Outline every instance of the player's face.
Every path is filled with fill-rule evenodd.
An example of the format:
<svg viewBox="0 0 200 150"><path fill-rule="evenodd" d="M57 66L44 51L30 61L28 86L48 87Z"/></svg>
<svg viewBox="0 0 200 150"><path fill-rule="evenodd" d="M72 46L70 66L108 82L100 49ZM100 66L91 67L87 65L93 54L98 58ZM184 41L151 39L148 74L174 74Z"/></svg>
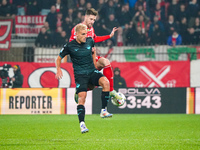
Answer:
<svg viewBox="0 0 200 150"><path fill-rule="evenodd" d="M76 36L77 42L81 43L85 43L86 42L87 34L87 30L80 30L80 31L76 33Z"/></svg>
<svg viewBox="0 0 200 150"><path fill-rule="evenodd" d="M91 28L93 25L96 19L96 16L92 15L86 15L85 18L85 22L88 28Z"/></svg>

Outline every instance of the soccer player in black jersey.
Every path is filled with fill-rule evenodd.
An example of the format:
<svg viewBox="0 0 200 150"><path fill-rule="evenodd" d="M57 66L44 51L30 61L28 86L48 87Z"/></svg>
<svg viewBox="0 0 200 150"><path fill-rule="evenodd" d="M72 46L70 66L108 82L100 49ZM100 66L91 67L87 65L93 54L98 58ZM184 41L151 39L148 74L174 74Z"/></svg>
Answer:
<svg viewBox="0 0 200 150"><path fill-rule="evenodd" d="M108 113L106 107L107 109L107 104L109 100L109 95L110 87L108 79L100 72L95 68L96 51L91 50L93 46L94 48L94 42L92 38L87 38L87 26L83 24L78 24L75 29L76 33L76 39L64 45L59 54L59 55L56 60L56 66L57 70L56 77L57 79L61 79L63 75L60 67L62 58L69 54L71 58L73 64L75 81L76 83L76 88L78 95L78 100L77 111L80 124L81 132L84 133L89 131L86 126L84 121L85 115L85 108L84 106L87 93L87 88L89 84L91 84L97 86L102 86L102 93L101 97L102 101L102 108L100 116L103 117L112 117L112 114Z"/></svg>

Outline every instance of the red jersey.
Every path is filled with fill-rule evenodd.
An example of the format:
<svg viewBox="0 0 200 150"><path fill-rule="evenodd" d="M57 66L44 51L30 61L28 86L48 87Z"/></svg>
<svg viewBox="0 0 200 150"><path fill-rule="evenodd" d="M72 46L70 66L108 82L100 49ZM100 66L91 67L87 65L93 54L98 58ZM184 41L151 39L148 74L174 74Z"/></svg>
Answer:
<svg viewBox="0 0 200 150"><path fill-rule="evenodd" d="M95 32L93 27L89 28L87 28L87 37L92 37L95 43L96 42L101 42L106 40L110 38L110 35L102 36L96 36ZM71 35L69 41L71 41L75 39L76 38L75 31L75 27L74 27L71 32Z"/></svg>

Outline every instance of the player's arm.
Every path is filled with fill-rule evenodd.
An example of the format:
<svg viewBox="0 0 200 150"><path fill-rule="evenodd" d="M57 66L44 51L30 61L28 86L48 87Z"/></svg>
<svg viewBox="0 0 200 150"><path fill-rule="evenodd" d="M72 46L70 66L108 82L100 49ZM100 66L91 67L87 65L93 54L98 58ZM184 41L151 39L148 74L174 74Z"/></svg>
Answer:
<svg viewBox="0 0 200 150"><path fill-rule="evenodd" d="M71 31L71 35L69 41L70 42L75 39L75 26ZM67 57L66 55L63 59L63 62L67 62Z"/></svg>
<svg viewBox="0 0 200 150"><path fill-rule="evenodd" d="M59 55L56 60L56 66L57 72L55 77L57 78L55 79L59 79L57 80L62 79L63 75L61 68L61 61L62 59Z"/></svg>
<svg viewBox="0 0 200 150"><path fill-rule="evenodd" d="M61 68L61 61L68 53L67 49L68 51L68 47L66 43L62 49L61 49L59 54L57 58L55 64L56 62L56 66L57 72L55 78L58 79L62 79L63 75Z"/></svg>
<svg viewBox="0 0 200 150"><path fill-rule="evenodd" d="M97 68L96 57L96 48L94 46L92 49L92 53L93 61L95 68Z"/></svg>
<svg viewBox="0 0 200 150"><path fill-rule="evenodd" d="M97 42L101 42L111 38L113 37L115 33L118 29L117 27L114 27L111 33L109 34L111 35L101 36L97 36L95 35L94 40L95 44Z"/></svg>

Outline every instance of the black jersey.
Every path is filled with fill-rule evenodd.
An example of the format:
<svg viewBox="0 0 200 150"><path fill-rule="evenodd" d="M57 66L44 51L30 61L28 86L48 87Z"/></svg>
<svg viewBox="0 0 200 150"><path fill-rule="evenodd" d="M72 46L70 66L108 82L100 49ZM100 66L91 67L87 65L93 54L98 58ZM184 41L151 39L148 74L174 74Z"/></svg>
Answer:
<svg viewBox="0 0 200 150"><path fill-rule="evenodd" d="M64 46L61 50L59 56L62 58L69 54L71 58L73 65L75 75L76 74L86 74L90 73L95 70L95 67L93 62L92 53L92 47L94 47L94 42L92 38L90 37L88 38L87 38L85 43L83 43L79 44L76 40L71 41L64 45Z"/></svg>

